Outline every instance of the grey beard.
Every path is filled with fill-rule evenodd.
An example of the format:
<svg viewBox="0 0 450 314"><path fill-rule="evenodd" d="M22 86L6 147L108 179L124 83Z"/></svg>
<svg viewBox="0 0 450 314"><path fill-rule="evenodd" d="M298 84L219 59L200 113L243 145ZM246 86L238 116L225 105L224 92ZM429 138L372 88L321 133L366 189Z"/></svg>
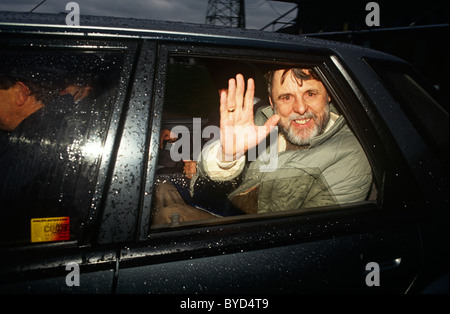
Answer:
<svg viewBox="0 0 450 314"><path fill-rule="evenodd" d="M316 137L324 133L327 125L330 119L330 107L331 106L327 105L325 110L326 110L325 114L322 120L318 120L316 115L312 113L305 113L304 115L300 115L294 114L289 117L289 125L293 120L298 119L305 119L309 118L313 119L318 123L316 123L312 132L307 138L302 138L293 132L291 128L286 128L283 124L282 126L281 119L278 125L279 129L286 139L288 141L292 144L300 146L306 145L310 144L311 140ZM276 115L278 110L275 110Z"/></svg>

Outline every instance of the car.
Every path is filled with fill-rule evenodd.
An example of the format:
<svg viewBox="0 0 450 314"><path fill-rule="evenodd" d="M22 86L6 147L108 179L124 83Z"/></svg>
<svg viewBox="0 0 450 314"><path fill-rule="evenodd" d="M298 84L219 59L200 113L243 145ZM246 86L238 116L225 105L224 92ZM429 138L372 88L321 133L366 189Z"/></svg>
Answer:
<svg viewBox="0 0 450 314"><path fill-rule="evenodd" d="M266 294L320 293L397 294L448 293L449 218L448 213L448 102L407 62L386 53L348 44L301 36L192 24L134 19L82 16L78 26L67 26L64 14L47 14L0 12L0 73L12 68L58 86L61 97L70 94L77 102L71 104L74 119L67 121L78 138L52 130L60 120L45 125L44 140L20 140L19 148L24 147L19 169L45 170L45 181L28 183L12 201L5 199L17 191L8 188L26 179L27 171L3 179L0 251L0 289L1 293L210 294L244 294L261 295L261 301L250 300L221 302L220 307L268 307ZM373 176L371 191L363 201L299 210L280 207L277 212L242 214L224 213L217 202L209 208L217 217L184 222L174 217L172 223L158 225L152 224L157 182L176 177L187 187L191 181L183 170L183 159L193 159L209 137L202 130L213 121L219 101L214 73L235 71L233 65L243 72L249 70L255 79L255 95L262 100L267 97L263 76L267 68L292 65L314 69L367 156ZM177 142L163 142L163 129L192 137L192 146L186 140L187 155L175 155ZM206 306L198 296L175 304L180 308ZM49 166L36 166L39 152L48 157L62 147ZM86 85L94 91L85 103L80 97ZM210 183L208 194L221 187Z"/></svg>

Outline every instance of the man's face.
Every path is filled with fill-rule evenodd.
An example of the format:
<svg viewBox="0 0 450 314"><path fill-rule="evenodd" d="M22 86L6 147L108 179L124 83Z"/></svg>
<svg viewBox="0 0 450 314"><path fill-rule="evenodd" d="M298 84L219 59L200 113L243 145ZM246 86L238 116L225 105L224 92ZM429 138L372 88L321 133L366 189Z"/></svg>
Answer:
<svg viewBox="0 0 450 314"><path fill-rule="evenodd" d="M305 145L310 143L311 139L323 133L330 117L329 110L329 98L326 90L323 84L319 81L313 79L307 80L299 80L290 69L282 83L282 77L284 70L279 70L274 73L272 85L271 98L271 103L274 110L281 118L278 124L279 128L289 142L298 145Z"/></svg>
<svg viewBox="0 0 450 314"><path fill-rule="evenodd" d="M16 82L13 86L7 89L0 89L0 130L7 131L12 131L26 118L44 106L41 102L36 100L35 96L31 94L29 87L22 82Z"/></svg>

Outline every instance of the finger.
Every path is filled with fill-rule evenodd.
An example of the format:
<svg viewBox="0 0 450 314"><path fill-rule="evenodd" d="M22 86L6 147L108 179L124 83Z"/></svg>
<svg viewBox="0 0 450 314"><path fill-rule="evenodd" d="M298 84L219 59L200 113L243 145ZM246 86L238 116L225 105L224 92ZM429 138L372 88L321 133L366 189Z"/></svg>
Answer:
<svg viewBox="0 0 450 314"><path fill-rule="evenodd" d="M255 86L254 81L251 77L247 82L247 90L245 94L243 110L249 112L253 113L253 106L254 98Z"/></svg>
<svg viewBox="0 0 450 314"><path fill-rule="evenodd" d="M269 129L269 132L277 125L281 118L279 115L275 114L270 117L269 118L264 125L266 127Z"/></svg>
<svg viewBox="0 0 450 314"><path fill-rule="evenodd" d="M273 115L267 120L263 127L264 127L264 132L258 132L258 142L260 141L269 135L269 134L277 125L280 119L280 116L278 115Z"/></svg>
<svg viewBox="0 0 450 314"><path fill-rule="evenodd" d="M232 111L236 109L236 80L232 78L229 81L228 88L227 107L227 112L231 110Z"/></svg>
<svg viewBox="0 0 450 314"><path fill-rule="evenodd" d="M236 114L240 114L242 111L245 89L245 82L244 78L242 74L237 74L236 77L236 89L235 100L236 106L235 111L236 109Z"/></svg>
<svg viewBox="0 0 450 314"><path fill-rule="evenodd" d="M227 90L222 90L220 94L220 112L221 118L226 116L226 115L228 112L228 94Z"/></svg>

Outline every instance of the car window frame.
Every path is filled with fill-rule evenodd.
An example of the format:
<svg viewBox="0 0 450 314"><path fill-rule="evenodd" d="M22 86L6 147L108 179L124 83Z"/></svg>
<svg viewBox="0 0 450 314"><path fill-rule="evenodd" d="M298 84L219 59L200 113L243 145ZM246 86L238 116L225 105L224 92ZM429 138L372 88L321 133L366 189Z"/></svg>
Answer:
<svg viewBox="0 0 450 314"><path fill-rule="evenodd" d="M374 171L374 178L378 185L378 197L376 201L351 204L334 212L333 208L311 209L311 216L290 211L285 211L281 213L259 214L220 218L221 220L186 223L182 226L160 230L141 235L138 240L143 241L175 236L186 233L190 234L194 230L201 232L214 228L223 229L227 228L234 229L247 224L275 224L281 220L288 220L293 219L304 222L317 216L344 217L355 214L359 219L363 214L379 216L390 215L391 211L383 205L386 198L391 202L396 198L391 195L385 196L383 191L399 184L393 176L392 164L385 159L387 146L391 143L384 143L366 112L368 110L373 111L373 116L377 116L369 99L356 84L349 84L347 80L349 74L336 65L338 58L331 50L325 53L323 49L308 49L306 53L299 48L299 52L270 50L257 50L253 48L239 47L213 47L206 45L187 45L168 43L162 43L159 48L155 91L160 94L155 96L155 105L162 110L164 98L164 83L166 79L166 66L169 55L174 54L182 56L215 57L243 58L267 60L276 60L280 63L305 64L315 63L322 73L326 87L340 100L345 99L352 101L356 101L362 105L358 107L359 113L352 113L348 104L341 100L340 104L351 128L354 132L366 152ZM153 187L158 145L154 142L150 150L156 158L149 161L148 169L153 171L147 173L147 182L145 192L147 196L145 206L151 205L151 196L153 192ZM155 135L155 140L159 135L159 128ZM305 56L309 57L309 62L305 62ZM413 210L410 216L416 216ZM399 212L393 214L398 217ZM364 119L360 121L361 114ZM381 222L377 219L372 221ZM390 178L386 177L388 172ZM143 224L144 219L140 219Z"/></svg>
<svg viewBox="0 0 450 314"><path fill-rule="evenodd" d="M218 55L225 58L236 59L236 54L251 61L258 57L262 61L269 61L265 51L245 47L241 48L233 46L229 46L225 49L213 46L200 44L194 45L190 45L175 43L167 43L163 42L158 44L158 58L156 67L155 82L155 94L153 98L153 117L156 117L152 123L152 140L148 155L154 158L149 158L147 169L143 206L141 210L142 216L140 220L139 231L137 238L140 241L145 241L151 236L150 223L152 200L154 189L156 171L156 167L159 155L159 144L160 130L162 123L162 114L164 106L165 85L167 77L167 66L170 56L182 56L210 58L216 58ZM279 59L278 63L286 63L286 54L291 58L298 57L298 53L280 52L275 52ZM223 223L232 223L238 218L229 216ZM319 62L317 56L312 56L309 62ZM305 63L299 59L296 64ZM191 224L186 224L187 229ZM193 223L194 226L198 223Z"/></svg>
<svg viewBox="0 0 450 314"><path fill-rule="evenodd" d="M145 183L152 166L148 161L153 159L152 150L148 147L153 147L156 140L156 134L150 130L158 128L159 121L154 96L154 76L157 51L157 46L154 41L144 40L140 42L132 70L128 74L129 79L126 99L124 103L125 108L120 125L120 137L116 140L115 158L109 170L108 188L103 195L101 216L97 223L93 241L97 244L102 244L135 241L146 228L142 221L148 214L142 205L146 198ZM136 168L136 173L131 173L128 164ZM127 144L128 139L134 141L134 145ZM112 178L124 178L124 180L116 180ZM139 165L133 164L130 160L135 161ZM129 178L136 186L128 182ZM115 199L116 195L120 200Z"/></svg>

